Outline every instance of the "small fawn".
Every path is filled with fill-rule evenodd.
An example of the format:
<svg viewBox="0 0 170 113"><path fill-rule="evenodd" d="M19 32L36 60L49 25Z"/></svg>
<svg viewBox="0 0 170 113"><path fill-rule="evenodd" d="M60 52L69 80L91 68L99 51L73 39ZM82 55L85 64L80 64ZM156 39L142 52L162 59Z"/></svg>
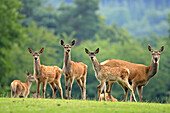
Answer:
<svg viewBox="0 0 170 113"><path fill-rule="evenodd" d="M19 80L14 80L11 84L11 97L13 98L17 97L15 98L19 98L19 96L24 96L22 97L27 98L28 95L30 91L31 86L33 81L35 81L34 77L32 75L31 76L29 72L26 72L27 76L26 81L27 82L23 83Z"/></svg>
<svg viewBox="0 0 170 113"><path fill-rule="evenodd" d="M111 95L111 98L110 98L108 93L106 93L106 99L107 101L118 102L118 100ZM103 92L100 96L100 100L104 100L104 95Z"/></svg>
<svg viewBox="0 0 170 113"><path fill-rule="evenodd" d="M36 80L37 84L37 99L39 96L38 97L40 89L41 82L43 82L43 86L42 88L43 94L43 98L45 98L45 94L46 84L49 83L53 91L53 95L52 98L56 98L55 97L57 91L57 89L56 84L58 87L60 92L61 98L62 100L63 98L63 93L60 80L62 72L62 71L59 67L55 66L45 66L40 64L40 60L39 55L43 52L44 48L43 48L38 52L34 52L29 48L28 47L29 52L33 55L34 67L34 76Z"/></svg>
<svg viewBox="0 0 170 113"><path fill-rule="evenodd" d="M87 71L87 67L84 63L80 62L75 62L71 60L71 53L70 55L71 47L75 44L75 40L72 41L71 44L64 44L64 42L65 41L61 40L61 44L64 48L64 59L63 68L63 72L65 76L65 88L66 86L65 93L65 98L67 99L68 82L69 78L70 79L69 90L69 99L71 99L71 95L72 85L74 81L75 78L81 90L81 94L82 100L86 100L86 79Z"/></svg>
<svg viewBox="0 0 170 113"><path fill-rule="evenodd" d="M124 90L127 88L130 90L135 101L136 101L136 100L133 90L128 81L129 73L130 73L128 69L127 68L119 67L113 67L102 65L100 65L95 55L99 52L99 48L94 52L89 52L89 50L85 48L85 51L89 56L92 62L93 67L95 72L95 75L97 79L100 83L97 88L98 88L98 101L102 100L100 98L100 96L102 91L104 90L104 100L106 100L106 82L109 81L116 81L122 86ZM126 101L126 98L125 99L124 101ZM126 93L125 96L126 97Z"/></svg>

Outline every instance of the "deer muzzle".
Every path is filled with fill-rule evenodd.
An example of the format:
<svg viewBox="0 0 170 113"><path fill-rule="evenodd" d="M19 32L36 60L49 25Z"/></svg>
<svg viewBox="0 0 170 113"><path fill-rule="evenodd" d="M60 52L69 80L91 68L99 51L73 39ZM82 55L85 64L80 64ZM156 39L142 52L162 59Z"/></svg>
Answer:
<svg viewBox="0 0 170 113"><path fill-rule="evenodd" d="M33 59L37 60L39 58L36 57Z"/></svg>
<svg viewBox="0 0 170 113"><path fill-rule="evenodd" d="M154 63L158 63L158 58L156 58L158 57L154 58Z"/></svg>

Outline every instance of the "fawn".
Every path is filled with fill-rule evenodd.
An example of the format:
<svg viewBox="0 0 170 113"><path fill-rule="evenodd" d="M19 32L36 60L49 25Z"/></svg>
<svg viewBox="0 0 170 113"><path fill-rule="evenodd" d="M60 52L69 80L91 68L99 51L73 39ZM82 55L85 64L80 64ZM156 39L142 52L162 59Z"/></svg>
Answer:
<svg viewBox="0 0 170 113"><path fill-rule="evenodd" d="M99 48L97 48L95 52L89 52L89 50L85 48L85 51L89 56L92 62L93 67L95 72L95 75L97 79L100 83L97 88L98 88L98 101L100 101L100 96L102 91L104 90L104 98L106 101L106 82L109 81L117 81L123 88L125 91L125 88L128 88L131 92L134 99L136 102L136 100L133 90L128 81L129 73L130 73L128 69L123 67L113 67L102 65L100 65L96 57L96 55L99 51ZM125 102L126 100L126 98L124 100ZM127 96L126 95L125 93L125 97Z"/></svg>
<svg viewBox="0 0 170 113"><path fill-rule="evenodd" d="M26 81L27 82L23 83L19 80L14 80L11 84L11 97L13 98L17 97L15 98L20 98L18 97L22 95L24 98L28 98L27 97L30 91L31 86L33 81L35 81L34 77L32 75L31 76L29 72L26 72L27 76Z"/></svg>
<svg viewBox="0 0 170 113"><path fill-rule="evenodd" d="M111 95L111 98L110 98L108 93L106 93L106 99L107 101L118 102L118 100ZM100 96L100 100L104 100L104 95L103 92Z"/></svg>

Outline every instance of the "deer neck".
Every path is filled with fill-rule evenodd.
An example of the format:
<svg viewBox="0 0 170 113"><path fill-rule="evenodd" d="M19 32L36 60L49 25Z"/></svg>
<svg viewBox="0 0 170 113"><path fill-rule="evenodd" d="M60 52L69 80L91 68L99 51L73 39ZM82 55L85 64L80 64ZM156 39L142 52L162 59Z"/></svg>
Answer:
<svg viewBox="0 0 170 113"><path fill-rule="evenodd" d="M100 65L97 59L95 58L93 61L91 58L92 64L96 74L98 75L98 73L100 70Z"/></svg>
<svg viewBox="0 0 170 113"><path fill-rule="evenodd" d="M32 84L32 82L30 82L27 78L26 80L26 84L28 87L28 89L30 89Z"/></svg>
<svg viewBox="0 0 170 113"><path fill-rule="evenodd" d="M149 66L149 70L147 80L149 80L158 72L159 64L160 63L155 63L152 61L151 60L151 65Z"/></svg>
<svg viewBox="0 0 170 113"><path fill-rule="evenodd" d="M64 65L62 65L68 69L70 69L71 65L71 56L70 52L68 53L65 52L64 57Z"/></svg>
<svg viewBox="0 0 170 113"><path fill-rule="evenodd" d="M34 75L37 77L39 77L41 73L41 67L39 66L41 66L40 62L40 58L38 61L34 61Z"/></svg>

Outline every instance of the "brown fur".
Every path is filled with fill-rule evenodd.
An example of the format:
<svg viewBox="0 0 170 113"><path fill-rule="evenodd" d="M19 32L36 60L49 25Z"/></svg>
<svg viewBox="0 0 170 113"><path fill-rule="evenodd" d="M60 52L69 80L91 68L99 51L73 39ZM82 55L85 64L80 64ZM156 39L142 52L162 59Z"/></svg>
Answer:
<svg viewBox="0 0 170 113"><path fill-rule="evenodd" d="M130 73L129 78L128 78L131 83L132 81L132 85L134 92L136 91L136 87L138 87L138 92L140 99L140 101L144 101L143 100L142 92L143 86L147 85L147 84L152 77L156 74L158 70L159 64L160 53L163 51L164 48L163 45L159 51L153 51L151 47L152 46L148 46L149 51L151 51L152 55L151 65L150 66L146 66L141 64L136 64L121 60L111 59L112 60L107 60L101 63L103 65L105 65L115 67L121 66L129 69ZM110 93L111 93L111 89L108 89L108 88L112 88L113 83L111 83L107 84L112 86L109 86L108 85L107 92ZM153 63L155 62L155 58L157 58L157 63ZM132 100L132 97L131 98Z"/></svg>
<svg viewBox="0 0 170 113"><path fill-rule="evenodd" d="M98 89L98 101L100 101L100 96L102 91L104 90L104 96L106 101L106 94L105 96L106 86L106 82L109 81L116 81L122 86L124 90L127 88L131 90L134 99L136 102L135 94L134 96L133 90L128 82L129 73L129 69L122 67L114 67L103 65L101 65L99 64L97 59L95 55L99 52L99 48L94 52L89 52L88 49L85 49L85 51L89 56L91 59L92 63L95 73L95 75L97 79L100 83L97 87ZM127 93L125 93L125 99L124 99L126 102L127 98ZM111 99L111 95L109 93L109 95Z"/></svg>
<svg viewBox="0 0 170 113"><path fill-rule="evenodd" d="M108 94L107 92L106 94L106 99L107 101L118 102L118 100L111 95L111 100ZM100 100L104 100L104 95L103 92L100 96Z"/></svg>
<svg viewBox="0 0 170 113"><path fill-rule="evenodd" d="M57 87L55 86L58 86L60 92L61 98L62 100L63 98L63 93L60 80L62 72L62 71L59 67L55 66L45 66L40 64L40 62L39 55L43 52L43 48L38 52L33 52L29 47L29 51L32 55L33 53L34 63L34 77L36 78L37 84L37 97L40 97L38 96L39 94L41 82L43 82L43 86L42 88L43 94L43 98L45 98L45 94L46 84L49 83L53 91L52 99L53 97L54 99L57 91Z"/></svg>
<svg viewBox="0 0 170 113"><path fill-rule="evenodd" d="M24 98L28 98L27 97L29 93L30 88L33 81L35 81L34 77L31 75L30 76L28 71L27 75L28 73L26 80L26 81L27 82L23 83L19 80L14 80L11 84L11 97L13 98L17 97L15 98L19 98L20 95L21 97L21 94Z"/></svg>
<svg viewBox="0 0 170 113"><path fill-rule="evenodd" d="M69 90L69 99L71 99L71 95L72 85L74 81L75 78L77 82L77 83L79 86L81 90L81 94L82 100L86 100L86 79L87 71L87 67L84 63L80 62L75 62L71 60L71 54L70 56L71 46L73 46L75 42L76 41L72 41L72 43L70 44L64 44L64 43L61 39L61 44L64 48L64 59L63 68L63 72L65 76L65 88L66 86L65 93L65 98L67 99L68 82L69 78L70 79Z"/></svg>

